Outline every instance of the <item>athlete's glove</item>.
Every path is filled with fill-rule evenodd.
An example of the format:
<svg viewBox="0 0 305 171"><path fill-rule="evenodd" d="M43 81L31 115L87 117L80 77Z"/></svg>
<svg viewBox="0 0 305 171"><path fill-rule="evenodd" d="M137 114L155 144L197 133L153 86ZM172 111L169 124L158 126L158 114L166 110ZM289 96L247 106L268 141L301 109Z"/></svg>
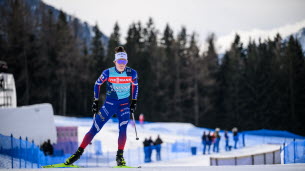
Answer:
<svg viewBox="0 0 305 171"><path fill-rule="evenodd" d="M130 106L130 112L133 113L135 112L136 108L136 106L137 100L132 100Z"/></svg>
<svg viewBox="0 0 305 171"><path fill-rule="evenodd" d="M92 106L92 111L95 115L98 111L98 100L94 100Z"/></svg>

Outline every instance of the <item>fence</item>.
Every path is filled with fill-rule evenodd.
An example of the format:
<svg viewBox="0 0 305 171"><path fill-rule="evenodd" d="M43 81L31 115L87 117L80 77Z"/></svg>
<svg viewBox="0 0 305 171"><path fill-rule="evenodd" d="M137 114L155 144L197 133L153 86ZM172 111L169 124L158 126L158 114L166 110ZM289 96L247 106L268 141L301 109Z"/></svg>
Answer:
<svg viewBox="0 0 305 171"><path fill-rule="evenodd" d="M39 168L44 165L60 163L64 162L71 154L67 154L60 156L45 156L38 146L34 145L34 141L30 142L26 139L24 140L20 138L14 138L13 135L9 136L5 136L0 134L0 168ZM89 167L116 166L115 160L116 152L112 152L94 153L90 152L90 148L94 148L94 145L89 145L80 160L74 163L81 166ZM162 144L161 151L161 161L169 160L191 156L191 149L187 147L182 147L181 143L179 148L183 148L183 150L177 150L177 144L172 144L166 143ZM125 150L124 155L126 161L129 165L134 166L139 165L145 162L144 147L140 148ZM156 151L154 145L150 154L152 161L157 161L157 156Z"/></svg>
<svg viewBox="0 0 305 171"><path fill-rule="evenodd" d="M284 162L285 164L294 163L305 163L305 140L299 141L294 140L284 147Z"/></svg>
<svg viewBox="0 0 305 171"><path fill-rule="evenodd" d="M45 156L43 152L39 149L39 147L34 144L34 141L30 142L29 142L27 138L24 140L21 139L21 137L18 139L14 138L13 135L9 136L4 136L0 134L0 168L39 168L40 166L45 164L52 160L54 162L56 162L63 161L63 157L57 157L50 159L52 157L46 156Z"/></svg>
<svg viewBox="0 0 305 171"><path fill-rule="evenodd" d="M0 168L38 168L43 165L61 163L72 154L67 154L60 156L45 156L38 146L34 145L34 141L29 142L27 138L24 140L20 138L14 138L13 135L9 136L4 136L0 134ZM164 161L191 156L194 152L190 150L196 148L198 153L201 154L201 144L196 144L187 141L185 142L168 143L162 144L161 151L161 160ZM90 149L95 147L93 142L93 145L89 145L80 160L75 163L81 166L91 167L112 166L116 165L115 160L116 152L109 152L105 151L102 153L92 153ZM300 141L293 141L284 147L283 151L285 164L292 163L305 163L305 140ZM273 151L275 152L252 156L247 156L245 159L233 158L230 164L240 164L244 163L251 164L259 164L278 163L279 151ZM134 166L139 165L145 162L144 147L140 148L125 150L124 155L126 161L129 165ZM151 155L152 161L157 161L156 156L156 150L152 147ZM210 165L218 165L222 164L222 161L215 161Z"/></svg>
<svg viewBox="0 0 305 171"><path fill-rule="evenodd" d="M281 164L280 149L277 150L264 153L255 154L251 155L247 155L235 157L210 157L210 164L211 166L216 165L216 166L223 165L253 165L272 164Z"/></svg>

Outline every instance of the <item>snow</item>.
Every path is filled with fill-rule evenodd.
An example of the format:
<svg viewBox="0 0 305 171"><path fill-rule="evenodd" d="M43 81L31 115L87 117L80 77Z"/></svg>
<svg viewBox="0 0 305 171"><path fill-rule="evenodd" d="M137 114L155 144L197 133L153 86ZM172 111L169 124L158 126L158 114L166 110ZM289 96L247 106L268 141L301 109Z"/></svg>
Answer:
<svg viewBox="0 0 305 171"><path fill-rule="evenodd" d="M41 144L46 140L50 139L52 143L56 143L57 139L57 136L54 122L53 107L49 104L36 104L38 105L33 105L14 108L0 108L0 134L8 136L12 134L15 138L19 138L21 136L23 140L27 137L29 141L35 140L34 141L37 146Z"/></svg>
<svg viewBox="0 0 305 171"><path fill-rule="evenodd" d="M145 138L153 137L151 139L155 140L159 134L164 143L173 143L177 141L192 142L200 143L201 139L200 140L200 135L195 137L187 135L187 130L197 128L191 124L187 123L161 123L155 122L157 123L148 123L143 126L139 125L136 125L139 139L140 140L136 141L135 130L130 122L127 129L127 137L128 137L126 142L125 149L135 149L143 146L143 142ZM118 123L111 120L109 120L104 126L99 133L95 136L93 141L96 140L102 141L103 151L107 151L112 152L117 151L117 147L118 131L119 131L118 127ZM72 117L55 116L55 126L78 126L78 138L79 144L85 135L90 129L93 121L92 118L81 119Z"/></svg>
<svg viewBox="0 0 305 171"><path fill-rule="evenodd" d="M140 140L136 142L135 130L131 123L128 124L127 133L127 139L125 149L133 149L142 148L144 139L151 137L154 141L159 134L161 138L165 144L171 144L176 142L180 142L188 145L188 147L196 146L199 152L202 148L201 141L201 136L203 131L209 132L211 129L195 127L195 126L189 123L180 123L156 122L154 123L147 123L143 125L136 124L137 128L138 136ZM105 152L113 152L117 151L118 127L118 123L110 119L104 126L100 132L94 137L93 141L98 140L102 142L103 150ZM78 138L79 144L85 135L91 127L93 120L92 118L78 118L74 117L54 116L56 126L78 126ZM274 137L251 135L246 135L245 140L246 146L253 146L261 144L274 144L281 145L285 142L286 144L294 140L291 138ZM224 151L225 143L223 139L220 142L220 151ZM229 131L230 143L228 144L233 145L232 135ZM242 147L242 138L240 134L240 140L237 147ZM219 133L223 138L223 131ZM272 148L271 146L268 147Z"/></svg>
<svg viewBox="0 0 305 171"><path fill-rule="evenodd" d="M227 152L217 153L206 155L202 155L200 152L199 155L198 155L185 158L182 158L169 161L164 161L144 164L143 166L209 166L210 164L210 157L217 158L231 158L245 156L250 156L252 155L265 153L276 150L280 149L280 145L268 145L264 144L266 145L259 145L252 147L247 147Z"/></svg>
<svg viewBox="0 0 305 171"><path fill-rule="evenodd" d="M305 169L305 164L289 164L285 165L255 165L233 166L181 166L177 167L165 166L158 166L150 167L144 166L141 168L131 168L125 170L134 171L198 171L202 170L207 171L246 171L244 170L251 171L255 171L259 170L264 171L304 171ZM123 170L119 168L115 168L104 167L100 168L56 168L56 171L108 171L121 171ZM31 169L31 171L41 171L41 169ZM29 169L27 169L19 169L19 171L25 171ZM42 170L55 170L51 168L47 169L46 168ZM0 169L0 171L4 170L8 170L6 169Z"/></svg>
<svg viewBox="0 0 305 171"><path fill-rule="evenodd" d="M205 167L210 165L210 157L235 157L269 152L280 148L283 142L289 143L292 139L277 137L265 137L250 135L246 135L246 147L228 152L224 152L224 142L222 138L220 145L220 154L213 153L209 155L202 155L201 135L203 131L209 131L212 129L203 128L199 128L189 123L174 123L156 122L154 123L146 123L142 125L137 124L137 128L139 141L136 141L135 130L131 122L129 123L127 131L128 138L125 147L125 157L128 164L133 165L137 165L143 161L143 142L145 138L151 137L154 141L159 134L163 142L161 155L162 161L143 164L145 170L170 170L198 170L214 168L222 170L227 167ZM40 142L46 139L51 139L52 142L56 142L56 131L55 126L78 126L78 143L80 144L83 138L90 128L93 122L93 118L80 118L74 117L54 116L51 105L47 104L41 104L39 105L27 106L19 108L3 109L0 110L0 117L3 118L0 122L0 133L6 135L12 133L17 136L28 136L31 140L31 136L36 142ZM100 156L99 166L103 167L116 164L111 159L115 157L115 152L117 151L118 127L118 123L110 119L99 133L94 138L92 144L97 140L102 141L102 152L106 155ZM187 145L188 151L180 152L172 152L172 144L178 142ZM0 167L9 165L11 160L7 157L2 155L0 157ZM94 150L93 145L89 145L86 149L85 155L94 155ZM190 147L197 147L197 155L191 157ZM94 160L90 166L97 166L96 161L96 157L89 160ZM281 170L284 170L289 167L275 167L270 169L274 169L285 168ZM155 152L153 150L152 159L155 160ZM238 147L242 147L241 138ZM232 134L228 133L231 139L232 146ZM223 138L223 131L219 133ZM90 170L100 170L98 169L90 168ZM243 167L235 167L240 170ZM276 144L268 145L270 142ZM269 168L259 168L265 170ZM132 158L137 161L131 161ZM104 161L109 159L112 161ZM298 166L294 169L298 170Z"/></svg>

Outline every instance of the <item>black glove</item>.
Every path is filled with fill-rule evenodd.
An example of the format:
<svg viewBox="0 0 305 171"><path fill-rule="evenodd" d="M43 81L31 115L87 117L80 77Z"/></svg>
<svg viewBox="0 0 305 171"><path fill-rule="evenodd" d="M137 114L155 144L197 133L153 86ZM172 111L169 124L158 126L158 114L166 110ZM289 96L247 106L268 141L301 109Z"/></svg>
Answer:
<svg viewBox="0 0 305 171"><path fill-rule="evenodd" d="M130 112L133 113L135 112L136 108L136 106L137 100L132 100L130 106Z"/></svg>
<svg viewBox="0 0 305 171"><path fill-rule="evenodd" d="M94 100L92 106L92 111L95 115L98 111L98 100Z"/></svg>

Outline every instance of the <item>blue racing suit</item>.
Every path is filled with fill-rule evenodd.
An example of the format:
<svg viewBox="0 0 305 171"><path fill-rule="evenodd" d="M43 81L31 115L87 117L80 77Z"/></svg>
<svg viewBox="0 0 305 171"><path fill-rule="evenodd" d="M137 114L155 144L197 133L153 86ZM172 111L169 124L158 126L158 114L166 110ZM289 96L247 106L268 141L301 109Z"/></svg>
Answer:
<svg viewBox="0 0 305 171"><path fill-rule="evenodd" d="M115 66L104 71L95 83L94 90L94 96L95 100L99 100L100 87L103 83L107 82L106 91L106 98L104 103L97 114L95 114L93 124L89 132L86 134L80 147L84 148L91 142L93 138L102 128L107 121L116 113L119 121L119 128L118 149L123 151L126 141L126 131L130 116L129 99L131 93L131 95L133 100L137 100L138 92L138 79L137 72L131 68L127 67L125 69L123 72L118 71Z"/></svg>

